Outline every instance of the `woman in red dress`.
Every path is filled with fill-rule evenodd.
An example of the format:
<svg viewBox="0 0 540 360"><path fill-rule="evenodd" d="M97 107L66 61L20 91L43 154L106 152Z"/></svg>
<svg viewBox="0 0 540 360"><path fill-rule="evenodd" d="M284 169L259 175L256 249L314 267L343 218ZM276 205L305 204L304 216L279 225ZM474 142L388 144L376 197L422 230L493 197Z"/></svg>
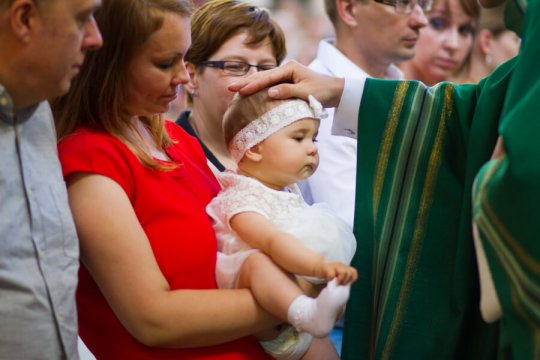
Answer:
<svg viewBox="0 0 540 360"><path fill-rule="evenodd" d="M220 189L207 165L205 156L197 141L172 122L165 122L161 116L178 94L179 86L188 82L189 78L184 62L184 56L190 45L190 2L185 0L105 0L95 17L104 37L104 48L90 54L68 94L54 103L59 139L59 153L80 240L81 252L80 282L77 295L81 338L98 359L266 359L266 355L252 334L275 326L279 322L261 310L248 290L217 290L215 280L216 238L204 208ZM95 18L82 13L80 26L88 26Z"/></svg>

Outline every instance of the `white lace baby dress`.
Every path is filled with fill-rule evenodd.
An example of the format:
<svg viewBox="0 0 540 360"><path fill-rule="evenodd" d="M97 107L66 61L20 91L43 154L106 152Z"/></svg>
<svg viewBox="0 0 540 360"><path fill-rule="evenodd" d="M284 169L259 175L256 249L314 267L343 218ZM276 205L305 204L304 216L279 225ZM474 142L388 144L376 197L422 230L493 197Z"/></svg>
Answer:
<svg viewBox="0 0 540 360"><path fill-rule="evenodd" d="M218 254L216 268L216 277L219 288L234 288L239 270L246 258L256 250L252 248L236 236L229 225L229 220L235 215L242 212L256 212L266 217L280 229L294 236L306 247L320 254L328 260L339 261L349 265L356 249L356 241L350 227L322 204L315 204L311 206L305 203L296 185L292 186L289 191L278 191L267 187L257 180L228 171L217 175L223 188L219 195L211 201L207 208L207 212L213 220L218 244ZM325 283L324 279L306 278L310 281L316 283Z"/></svg>

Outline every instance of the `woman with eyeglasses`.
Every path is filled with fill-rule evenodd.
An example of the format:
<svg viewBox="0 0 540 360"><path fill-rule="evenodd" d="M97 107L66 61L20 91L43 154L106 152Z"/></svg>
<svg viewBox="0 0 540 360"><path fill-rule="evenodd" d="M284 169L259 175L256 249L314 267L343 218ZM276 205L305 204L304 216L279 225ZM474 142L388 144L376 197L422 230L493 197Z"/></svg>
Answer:
<svg viewBox="0 0 540 360"><path fill-rule="evenodd" d="M405 78L411 80L418 80L430 86L446 80L464 64L471 50L480 10L476 0L434 0L431 10L426 12L429 23L426 27L420 30L420 36L416 48L416 54L412 59L399 65L405 73Z"/></svg>
<svg viewBox="0 0 540 360"><path fill-rule="evenodd" d="M231 158L225 144L222 129L222 118L233 95L227 88L229 84L248 74L277 67L286 56L285 38L281 28L271 18L267 11L243 1L233 0L217 0L208 2L196 10L192 17L192 46L186 55L187 67L192 81L185 85L188 104L191 110L182 113L176 122L198 139L202 146L212 168L221 171L227 169L236 170L236 164Z"/></svg>

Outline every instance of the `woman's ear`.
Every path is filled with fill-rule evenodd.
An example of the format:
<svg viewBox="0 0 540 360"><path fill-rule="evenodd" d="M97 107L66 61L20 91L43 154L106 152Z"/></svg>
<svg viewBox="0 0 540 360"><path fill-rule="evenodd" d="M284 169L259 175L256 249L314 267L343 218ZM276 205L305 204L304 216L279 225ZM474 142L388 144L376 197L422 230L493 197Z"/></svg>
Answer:
<svg viewBox="0 0 540 360"><path fill-rule="evenodd" d="M183 85L183 86L189 94L193 97L198 89L198 76L197 69L195 65L189 62L186 62L186 68L190 76L190 80L187 84Z"/></svg>
<svg viewBox="0 0 540 360"><path fill-rule="evenodd" d="M491 31L488 29L482 29L478 34L478 46L480 50L484 56L489 55L490 55L491 49L491 43L493 39L493 35Z"/></svg>
<svg viewBox="0 0 540 360"><path fill-rule="evenodd" d="M263 156L260 144L257 144L246 151L244 155L246 158L253 162L259 162L262 160Z"/></svg>

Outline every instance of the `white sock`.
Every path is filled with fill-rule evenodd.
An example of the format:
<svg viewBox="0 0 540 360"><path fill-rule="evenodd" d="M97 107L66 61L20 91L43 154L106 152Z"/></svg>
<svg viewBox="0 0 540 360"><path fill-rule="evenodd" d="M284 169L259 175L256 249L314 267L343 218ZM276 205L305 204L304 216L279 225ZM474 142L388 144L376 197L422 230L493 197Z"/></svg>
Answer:
<svg viewBox="0 0 540 360"><path fill-rule="evenodd" d="M332 279L321 292L318 297L314 299L304 295L297 297L290 305L288 311L288 320L297 330L307 332L316 337L322 338L327 336L334 327L337 317L341 312L349 297L350 285L337 285L336 279Z"/></svg>

